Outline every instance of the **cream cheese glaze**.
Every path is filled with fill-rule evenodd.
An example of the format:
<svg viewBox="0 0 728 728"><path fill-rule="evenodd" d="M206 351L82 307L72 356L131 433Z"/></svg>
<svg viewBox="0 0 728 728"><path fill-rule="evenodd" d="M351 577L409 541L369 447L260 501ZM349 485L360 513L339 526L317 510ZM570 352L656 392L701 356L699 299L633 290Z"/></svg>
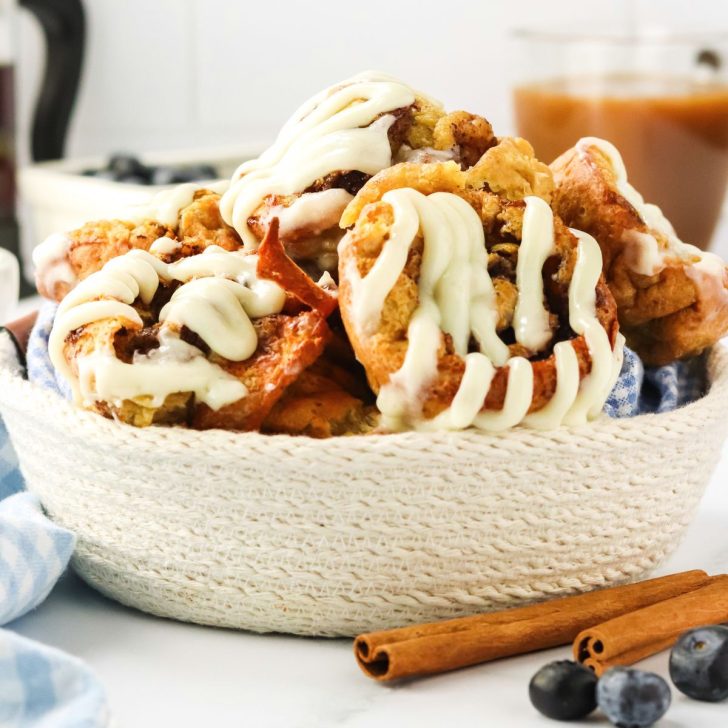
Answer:
<svg viewBox="0 0 728 728"><path fill-rule="evenodd" d="M233 175L230 189L222 196L220 208L223 219L239 233L247 250L256 250L260 243L248 225L248 218L268 194L288 195L301 192L318 179L336 171L356 170L371 175L391 165L392 157L388 131L395 118L390 112L411 105L415 100L415 92L403 83L383 74L366 72L317 94L302 105L282 128L274 144L256 159L244 162Z"/></svg>
<svg viewBox="0 0 728 728"><path fill-rule="evenodd" d="M140 223L146 220L154 220L169 227L176 228L181 210L193 203L195 193L203 188L222 195L229 187L229 180L218 180L206 184L192 183L185 183L151 194L147 201L129 206L120 212L120 218Z"/></svg>
<svg viewBox="0 0 728 728"><path fill-rule="evenodd" d="M77 282L77 277L68 259L71 242L71 238L66 233L56 233L51 235L35 248L32 253L32 258L35 269L35 275L41 289L52 295L57 284L64 283L72 286Z"/></svg>
<svg viewBox="0 0 728 728"><path fill-rule="evenodd" d="M200 350L178 338L182 325L195 332L215 354L232 361L243 361L253 354L257 346L257 335L250 319L280 312L285 301L285 293L276 283L256 278L257 256L210 246L203 253L168 264L146 251L135 250L112 260L73 289L59 306L49 341L49 354L54 367L71 383L76 401L91 403L100 399L117 405L126 399L151 397L155 407L161 405L169 394L193 391L199 400L216 410L247 395L245 386L221 367L207 359ZM182 282L160 314L159 348L142 355L137 352L131 364L118 360L110 340L106 349L77 359L77 377L63 355L65 342L69 333L81 326L110 318L125 320L130 328L143 328L142 320L132 304L137 298L146 304L151 302L161 282Z"/></svg>
<svg viewBox="0 0 728 728"><path fill-rule="evenodd" d="M628 181L626 168L620 153L612 143L596 137L583 137L576 145L577 152L581 155L585 155L590 147L596 147L607 158L615 176L617 190L633 207L648 228L661 234L667 242L667 248L661 248L654 234L633 230L626 230L622 241L628 246L626 258L627 264L637 273L648 276L655 275L665 268L666 260L672 257L688 262L697 271L714 276L723 277L724 264L719 256L701 250L695 246L680 240L671 224L657 205L645 202L642 196Z"/></svg>
<svg viewBox="0 0 728 728"><path fill-rule="evenodd" d="M335 188L322 191L305 194L298 198L288 207L276 206L271 209L269 218L278 217L279 221L279 235L285 237L297 230L305 229L312 234L317 234L338 225L342 213L353 197L346 190Z"/></svg>
<svg viewBox="0 0 728 728"><path fill-rule="evenodd" d="M592 237L579 232L577 262L569 290L569 312L571 328L585 336L592 363L591 373L580 382L578 360L570 341L559 342L554 348L557 374L556 390L546 407L527 415L533 396L533 368L525 357L510 357L508 348L496 332L497 314L494 287L487 270L487 256L482 222L471 206L455 194L440 192L426 196L411 188L388 191L381 199L393 207L394 221L387 241L369 273L362 278L353 264L345 273L351 286L352 324L365 335L377 329L385 300L405 266L409 249L420 231L425 240L418 286L418 305L407 328L408 344L403 364L380 390L377 402L386 428L427 430L460 429L471 426L488 431L500 431L521 423L537 428L553 428L564 422L578 425L598 415L621 367L623 339L617 341L614 352L596 314L596 288L603 264L599 247ZM542 264L554 250L553 215L547 203L536 197L527 197L519 256L524 253L525 264L516 266L519 292L517 338L536 353L551 339L543 297ZM465 372L451 406L429 421L422 416L422 401L428 386L435 380L443 332L451 334L454 350L465 360ZM497 366L509 368L508 385L503 408L491 411L482 411ZM480 351L468 352L471 337ZM342 249L349 243L346 236L341 243Z"/></svg>

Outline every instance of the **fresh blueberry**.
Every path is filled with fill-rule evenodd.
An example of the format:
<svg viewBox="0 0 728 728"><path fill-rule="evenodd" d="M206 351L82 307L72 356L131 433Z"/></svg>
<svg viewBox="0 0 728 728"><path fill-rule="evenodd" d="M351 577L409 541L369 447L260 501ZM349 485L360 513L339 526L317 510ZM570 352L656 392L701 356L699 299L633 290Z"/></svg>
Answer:
<svg viewBox="0 0 728 728"><path fill-rule="evenodd" d="M664 679L656 674L630 668L616 667L606 671L597 684L596 695L598 705L611 722L620 728L643 728L651 726L661 718L669 708L671 700L670 688Z"/></svg>
<svg viewBox="0 0 728 728"><path fill-rule="evenodd" d="M151 169L146 166L135 156L128 154L115 154L110 157L107 168L111 172L115 174L118 180L130 177L137 177L149 180L151 176Z"/></svg>
<svg viewBox="0 0 728 728"><path fill-rule="evenodd" d="M679 690L693 699L712 702L721 701L728 697L728 627L719 625L695 629L683 634L671 650L669 666L671 679Z"/></svg>
<svg viewBox="0 0 728 728"><path fill-rule="evenodd" d="M158 166L154 169L152 177L152 184L159 185L179 184L189 182L196 182L207 180L216 179L218 175L216 170L213 166L206 164L196 164L198 165L178 166Z"/></svg>
<svg viewBox="0 0 728 728"><path fill-rule="evenodd" d="M529 685L529 696L532 703L537 710L547 717L558 720L573 720L585 717L597 707L595 694L597 679L593 672L574 662L565 660L550 663L541 668L533 677Z"/></svg>

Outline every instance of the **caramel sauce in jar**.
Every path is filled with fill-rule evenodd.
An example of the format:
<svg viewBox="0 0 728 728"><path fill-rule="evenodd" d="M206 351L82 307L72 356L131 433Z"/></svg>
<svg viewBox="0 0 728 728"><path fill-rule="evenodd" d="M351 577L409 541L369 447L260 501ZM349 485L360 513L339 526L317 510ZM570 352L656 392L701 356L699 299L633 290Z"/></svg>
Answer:
<svg viewBox="0 0 728 728"><path fill-rule="evenodd" d="M615 144L624 158L630 181L647 201L659 205L683 240L707 249L723 206L728 178L728 85L671 76L621 74L603 77L572 77L520 86L513 92L518 133L530 141L540 159L550 162L584 136L598 136Z"/></svg>

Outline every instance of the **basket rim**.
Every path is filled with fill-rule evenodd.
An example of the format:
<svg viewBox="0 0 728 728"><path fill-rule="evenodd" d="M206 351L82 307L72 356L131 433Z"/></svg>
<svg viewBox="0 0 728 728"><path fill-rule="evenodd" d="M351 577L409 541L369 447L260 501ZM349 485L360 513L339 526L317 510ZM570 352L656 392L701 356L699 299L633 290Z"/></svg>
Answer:
<svg viewBox="0 0 728 728"><path fill-rule="evenodd" d="M659 429L664 437L684 437L686 433L700 429L704 423L720 417L728 408L728 338L724 342L719 342L707 352L706 365L710 385L705 395L696 401L667 413L638 415L630 418L610 418L604 415L585 425L560 427L554 430L540 430L519 426L501 433L489 433L473 429L459 431L421 432L407 431L398 433L353 435L319 439L304 435L264 434L256 431L239 432L220 429L200 430L156 425L140 428L102 417L95 413L78 408L73 403L26 379L9 358L0 351L0 416L5 407L17 410L52 412L55 420L61 419L72 429L80 429L97 434L99 438L113 437L118 443L120 436L129 444L158 446L160 442L183 449L237 450L246 445L253 445L258 451L265 442L276 448L290 444L328 453L342 448L352 454L358 451L383 454L399 447L423 447L461 443L467 447L473 446L502 449L506 443L510 447L538 448L539 444L552 446L577 440L583 443L593 440L643 440L642 434ZM714 417L704 416L714 412Z"/></svg>

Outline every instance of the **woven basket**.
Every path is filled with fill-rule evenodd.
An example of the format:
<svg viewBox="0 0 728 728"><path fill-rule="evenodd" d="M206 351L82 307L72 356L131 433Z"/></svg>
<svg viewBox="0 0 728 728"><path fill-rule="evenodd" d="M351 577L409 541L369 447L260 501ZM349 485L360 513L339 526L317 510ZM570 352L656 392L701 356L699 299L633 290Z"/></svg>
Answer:
<svg viewBox="0 0 728 728"><path fill-rule="evenodd" d="M621 420L601 419L590 426L546 432L517 429L495 437L476 432L351 437L326 440L162 428L134 429L79 410L21 378L7 362L0 362L0 412L10 432L29 489L39 495L50 516L79 535L74 567L88 583L122 603L162 616L211 625L312 635L345 635L488 610L636 579L650 571L675 548L693 513L719 457L728 422L728 350L719 346L707 357L711 390L704 398L672 413Z"/></svg>

